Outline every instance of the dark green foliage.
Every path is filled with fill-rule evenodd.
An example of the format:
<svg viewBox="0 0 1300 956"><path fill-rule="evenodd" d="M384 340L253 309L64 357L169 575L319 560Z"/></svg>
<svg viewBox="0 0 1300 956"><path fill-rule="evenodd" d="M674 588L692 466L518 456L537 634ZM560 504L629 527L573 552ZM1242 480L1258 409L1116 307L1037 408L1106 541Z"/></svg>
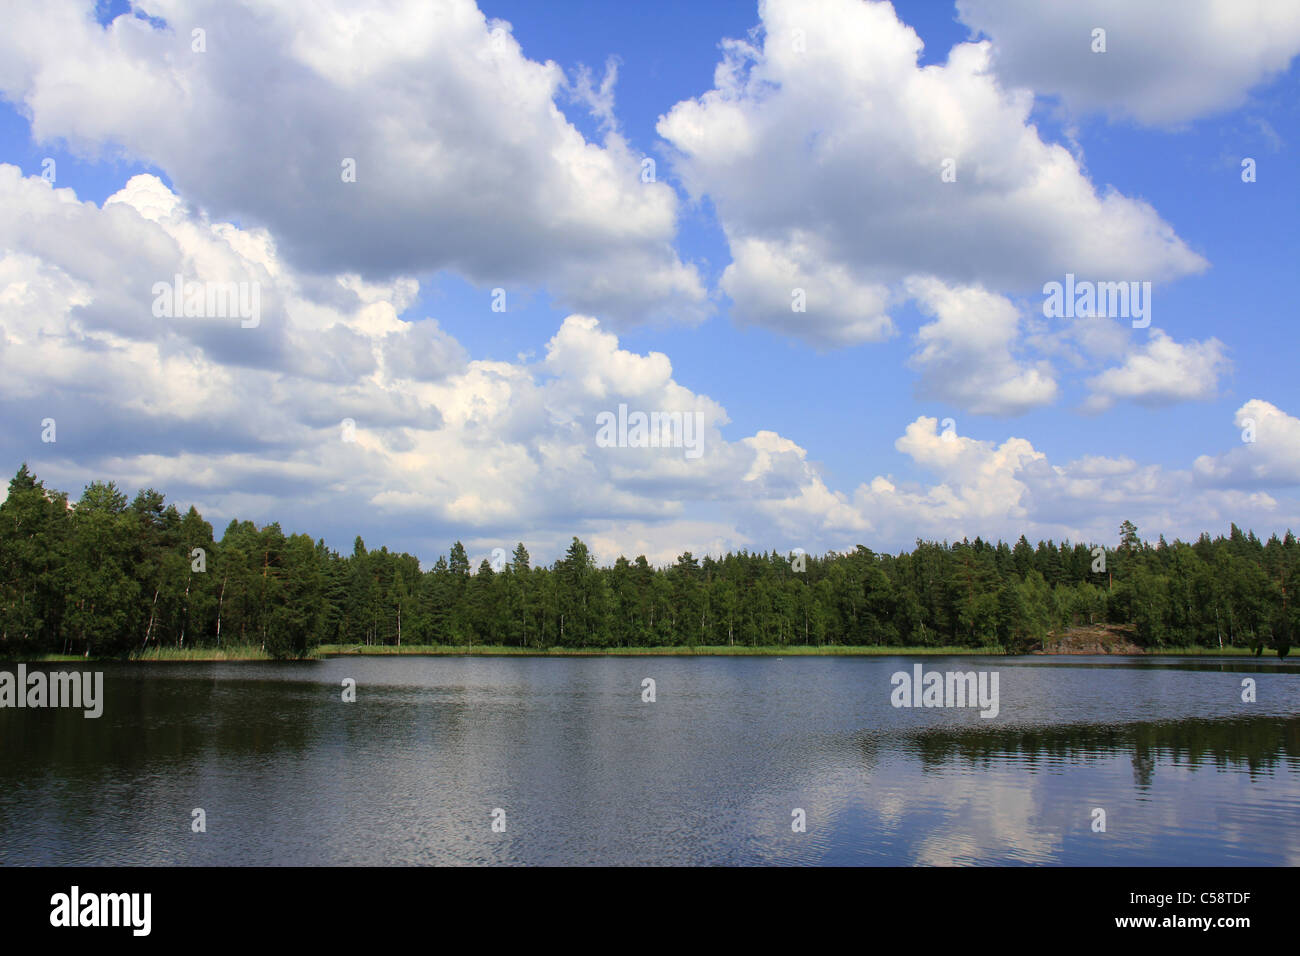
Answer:
<svg viewBox="0 0 1300 956"><path fill-rule="evenodd" d="M643 555L598 568L586 544L576 537L554 566L534 566L523 542L508 560L481 561L476 569L459 541L426 572L412 555L367 549L360 536L346 557L303 534L285 535L278 525L231 521L219 541L194 507L182 515L152 488L130 500L111 483L91 483L74 506L22 466L0 507L0 657L39 653L116 654L154 646L258 645L276 656L299 657L320 643L613 647L683 645L764 645L999 646L1015 652L1035 648L1049 632L1072 626L1127 624L1141 646L1239 646L1286 655L1300 627L1294 592L1300 545L1291 533L1264 542L1232 525L1227 538L1203 535L1194 543L1143 542L1129 521L1121 527L1117 548L1105 550L1103 571L1091 545L1062 543L924 542L896 556L863 548L821 556L742 552L716 557L682 553L670 567L653 568Z"/></svg>

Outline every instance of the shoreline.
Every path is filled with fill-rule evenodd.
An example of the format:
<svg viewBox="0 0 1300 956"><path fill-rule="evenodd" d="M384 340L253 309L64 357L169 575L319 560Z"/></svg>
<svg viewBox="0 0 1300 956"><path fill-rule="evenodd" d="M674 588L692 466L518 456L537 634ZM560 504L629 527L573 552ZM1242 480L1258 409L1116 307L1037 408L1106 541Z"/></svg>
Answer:
<svg viewBox="0 0 1300 956"><path fill-rule="evenodd" d="M1018 656L1053 658L1094 657L1196 657L1237 659L1255 656L1248 647L1207 648L1201 647L1170 647L1141 650L1137 653L1029 652L1009 655L1003 647L839 645L734 646L722 645L593 648L573 647L529 648L493 645L320 645L304 657L280 659L291 662L316 661L339 657L443 657L447 656L506 657L791 657L982 656L993 657ZM111 662L138 663L185 663L272 662L278 659L255 647L175 649L165 648L126 656L36 655L2 660L6 663ZM1260 659L1278 660L1276 652L1266 652Z"/></svg>

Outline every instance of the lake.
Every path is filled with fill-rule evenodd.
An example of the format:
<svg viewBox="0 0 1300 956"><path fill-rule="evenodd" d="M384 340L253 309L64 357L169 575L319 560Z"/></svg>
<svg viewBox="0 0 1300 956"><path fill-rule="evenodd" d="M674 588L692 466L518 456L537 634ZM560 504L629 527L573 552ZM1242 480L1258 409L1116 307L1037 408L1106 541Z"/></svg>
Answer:
<svg viewBox="0 0 1300 956"><path fill-rule="evenodd" d="M1296 663L1264 659L971 657L607 657L350 657L300 663L93 664L104 673L104 715L86 720L80 710L0 709L0 862L5 864L292 865L469 864L835 864L1300 865L1300 682ZM894 707L891 677L920 663L926 672L997 672L998 714L987 719L974 707ZM1255 681L1256 702L1242 702L1243 677ZM345 678L356 681L356 702L342 701ZM194 809L203 809L207 832L192 832ZM643 702L643 679L654 679L655 701ZM29 669L72 670L80 665L42 664Z"/></svg>

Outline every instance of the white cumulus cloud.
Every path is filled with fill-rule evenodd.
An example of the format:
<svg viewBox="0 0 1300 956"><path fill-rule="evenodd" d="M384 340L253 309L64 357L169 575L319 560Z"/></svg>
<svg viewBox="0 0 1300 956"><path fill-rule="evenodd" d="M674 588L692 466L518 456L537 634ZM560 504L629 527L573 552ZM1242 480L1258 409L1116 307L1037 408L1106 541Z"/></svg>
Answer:
<svg viewBox="0 0 1300 956"><path fill-rule="evenodd" d="M1181 401L1208 400L1215 396L1220 376L1230 367L1224 344L1216 339L1178 343L1161 330L1152 328L1148 343L1130 353L1122 365L1107 369L1087 381L1091 391L1084 408L1093 411L1105 410L1122 399L1149 406L1163 405Z"/></svg>
<svg viewBox="0 0 1300 956"><path fill-rule="evenodd" d="M825 347L880 340L893 329L890 306L906 299L905 281L911 277L1025 294L1064 274L1161 282L1202 270L1207 265L1146 202L1093 186L1069 149L1043 140L1029 119L1033 94L1005 88L992 71L989 42L957 44L944 64L918 66L921 41L887 3L832 0L811 4L785 0L760 3L761 28L746 40L725 40L712 91L677 104L658 122L658 131L676 149L678 170L691 194L714 202L734 259L721 280L739 322L757 323ZM1039 398L1048 386L1032 374L1014 390ZM806 289L807 312L791 309L792 286Z"/></svg>
<svg viewBox="0 0 1300 956"><path fill-rule="evenodd" d="M88 4L71 0L8 3L0 39L0 92L27 113L37 142L60 139L91 155L120 151L164 169L181 193L217 217L268 227L287 262L319 274L353 272L373 280L449 269L483 286L547 285L562 304L625 322L663 315L696 320L705 313L705 290L695 267L680 260L673 248L678 202L671 186L640 181L640 155L612 128L600 143L587 141L555 104L574 87L555 63L529 60L505 22L487 19L471 0L326 0L311 4L238 0L155 0L147 6L162 28L127 13L101 28ZM608 127L613 121L613 73L597 88L583 87ZM194 30L203 30L203 51L195 51Z"/></svg>
<svg viewBox="0 0 1300 956"><path fill-rule="evenodd" d="M1240 431L1241 445L1218 456L1202 455L1193 464L1199 480L1211 485L1264 486L1300 485L1300 420L1268 402L1260 399L1252 399L1241 406L1235 414L1234 423Z"/></svg>
<svg viewBox="0 0 1300 956"><path fill-rule="evenodd" d="M1057 94L1077 112L1100 111L1146 124L1171 126L1241 105L1249 91L1283 73L1300 50L1300 6L1290 0L1180 0L1176 3L1121 0L1076 0L1066 3L1046 3L1041 0L957 0L958 15L972 30L992 38L992 60L998 76L1009 86L1027 87L1038 93ZM1094 52L1094 30L1105 30L1105 52Z"/></svg>

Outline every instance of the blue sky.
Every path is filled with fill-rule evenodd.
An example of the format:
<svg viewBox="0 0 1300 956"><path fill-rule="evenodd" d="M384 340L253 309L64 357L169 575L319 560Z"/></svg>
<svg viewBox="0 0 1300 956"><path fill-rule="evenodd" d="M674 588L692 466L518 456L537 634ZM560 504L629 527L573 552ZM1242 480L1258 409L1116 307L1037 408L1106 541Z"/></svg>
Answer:
<svg viewBox="0 0 1300 956"><path fill-rule="evenodd" d="M1032 3L609 3L446 2L404 5L326 4L312 17L281 4L21 4L0 52L0 161L19 173L0 182L0 314L4 458L75 494L91 479L158 487L221 527L232 517L279 521L346 549L355 534L432 559L457 537L482 551L523 539L548 559L579 533L603 560L644 552L661 562L684 550L905 547L916 537L1017 536L1110 540L1125 517L1153 537L1224 531L1230 520L1267 534L1300 526L1300 401L1293 372L1300 14L1288 3L1231 4L1236 26L1214 29L1217 0L1147 5L1141 12L1100 0L1053 14ZM1150 329L1113 316L1090 324L1043 317L1041 285L1065 275L1153 283ZM215 314L158 322L149 289L176 273L198 282L263 282L267 322L252 330ZM595 416L619 406L702 415L705 454L595 444ZM351 193L330 173L350 151L361 157ZM808 293L809 313L789 312L789 288ZM942 182L939 161L956 153L956 183ZM656 160L653 185L636 176L645 156ZM57 442L41 441L44 418L58 421ZM494 287L506 289L506 312L489 309ZM1256 181L1242 182L1244 157L1255 160ZM362 438L337 440L346 418Z"/></svg>

